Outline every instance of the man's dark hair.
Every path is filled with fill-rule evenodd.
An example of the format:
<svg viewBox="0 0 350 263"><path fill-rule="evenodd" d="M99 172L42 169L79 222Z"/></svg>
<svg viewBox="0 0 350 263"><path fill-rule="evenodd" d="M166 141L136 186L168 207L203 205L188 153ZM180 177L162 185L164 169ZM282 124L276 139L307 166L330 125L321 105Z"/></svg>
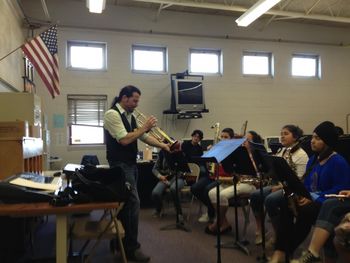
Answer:
<svg viewBox="0 0 350 263"><path fill-rule="evenodd" d="M116 103L121 101L121 100L124 95L128 98L132 97L135 92L141 95L141 92L137 87L130 85L124 87L120 90L119 95L114 98L111 104L111 107L113 107Z"/></svg>
<svg viewBox="0 0 350 263"><path fill-rule="evenodd" d="M263 144L263 141L260 135L256 132L252 130L247 132L248 134L249 132L252 136L252 142L261 144L262 142Z"/></svg>
<svg viewBox="0 0 350 263"><path fill-rule="evenodd" d="M193 131L191 135L192 136L198 135L201 141L203 138L203 132L201 130L197 129Z"/></svg>
<svg viewBox="0 0 350 263"><path fill-rule="evenodd" d="M231 139L234 138L234 130L231 128L225 128L220 132L223 132L228 133Z"/></svg>

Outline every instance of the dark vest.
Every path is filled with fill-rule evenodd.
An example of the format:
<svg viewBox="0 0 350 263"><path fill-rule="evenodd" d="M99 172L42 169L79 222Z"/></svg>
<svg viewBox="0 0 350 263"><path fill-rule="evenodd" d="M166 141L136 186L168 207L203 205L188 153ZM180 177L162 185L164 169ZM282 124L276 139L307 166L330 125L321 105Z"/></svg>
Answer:
<svg viewBox="0 0 350 263"><path fill-rule="evenodd" d="M125 146L121 144L114 138L110 134L105 128L104 131L105 139L107 151L107 161L120 161L129 164L135 164L138 150L137 144L137 140ZM116 106L114 106L111 108L118 112L121 117L122 121L127 132L132 132L137 126L134 116L132 116L131 121L131 127L126 117L122 114L120 112Z"/></svg>

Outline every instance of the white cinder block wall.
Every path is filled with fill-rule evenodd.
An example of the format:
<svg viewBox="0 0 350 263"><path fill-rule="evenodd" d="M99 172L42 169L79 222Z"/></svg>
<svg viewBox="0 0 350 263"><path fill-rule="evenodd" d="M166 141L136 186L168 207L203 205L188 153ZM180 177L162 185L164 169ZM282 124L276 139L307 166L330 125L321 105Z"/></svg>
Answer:
<svg viewBox="0 0 350 263"><path fill-rule="evenodd" d="M297 124L307 133L311 133L313 128L322 120L329 120L346 129L346 114L350 113L349 99L350 67L350 49L337 45L342 42L346 44L350 42L349 29L304 25L280 22L272 23L262 30L262 24L258 22L248 29L235 27L233 18L191 14L185 14L163 11L155 22L156 13L145 9L133 9L116 6L108 6L102 16L92 15L82 8L82 3L75 2L71 5L68 11L62 14L62 6L55 6L55 13L51 16L60 20L59 37L60 71L62 94L53 101L37 76L37 90L43 101L44 111L48 117L51 134L51 155L63 157L63 162L79 162L83 154L97 154L101 162L105 163L105 147L68 147L67 128L53 128L53 115L58 114L67 115L67 94L107 94L109 103L124 85L131 84L138 86L142 92L140 108L145 114L152 114L158 117L160 126L170 135L179 139L190 136L192 130L198 128L203 130L206 138L213 138L213 131L209 127L218 121L221 128L231 127L238 133L244 121L248 119L248 130L255 130L263 136L278 135L283 124ZM203 119L193 120L177 120L175 116L162 114L170 105L170 73L182 72L188 68L188 56L189 48L214 48L222 50L224 71L222 76L204 76L206 103L209 113L203 114ZM66 40L85 40L106 42L108 47L108 70L104 72L87 72L66 70ZM130 70L130 53L132 44L162 45L168 47L169 74L157 75L133 74ZM274 53L275 74L274 78L258 77L246 77L241 74L241 59L243 50L266 51ZM322 79L292 78L290 73L291 54L296 53L309 53L320 54L322 65ZM68 26L74 23L79 23L79 28ZM56 5L52 0L49 5ZM145 147L139 143L140 148ZM98 30L104 28L110 30Z"/></svg>
<svg viewBox="0 0 350 263"><path fill-rule="evenodd" d="M0 3L0 59L22 45L25 39L24 34L25 30L23 30L22 25L23 21L21 15L15 7L13 1L1 0ZM7 92L12 91L7 87L23 88L23 81L21 77L23 73L22 51L19 49L7 57L0 61L0 92Z"/></svg>

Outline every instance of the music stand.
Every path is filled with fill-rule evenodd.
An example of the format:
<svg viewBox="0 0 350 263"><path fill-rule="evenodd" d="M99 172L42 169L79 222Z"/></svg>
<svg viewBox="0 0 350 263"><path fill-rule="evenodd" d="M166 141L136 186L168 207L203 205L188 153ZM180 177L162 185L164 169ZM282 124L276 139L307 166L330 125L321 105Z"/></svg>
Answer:
<svg viewBox="0 0 350 263"><path fill-rule="evenodd" d="M246 138L241 139L223 140L214 145L210 150L205 153L198 159L203 162L220 163L228 156L238 148L242 145ZM219 173L217 168L215 175L217 183L216 187L217 201L217 208L216 206L217 214L217 246L216 244L217 250L217 263L221 263L221 239L219 221L220 223L220 213L218 212L220 209L220 195L219 190L220 192L219 183Z"/></svg>
<svg viewBox="0 0 350 263"><path fill-rule="evenodd" d="M188 232L192 231L187 227L185 226L183 220L181 222L179 217L181 212L181 206L179 198L178 180L179 174L182 174L190 172L190 169L184 154L181 150L176 152L168 153L165 152L165 157L170 168L174 174L175 178L175 201L174 199L176 210L176 222L177 223L166 226L160 228L160 230L169 230L178 229L183 230L187 232Z"/></svg>
<svg viewBox="0 0 350 263"><path fill-rule="evenodd" d="M252 162L254 163L254 167L256 174L259 179L260 197L262 200L260 208L261 220L261 231L262 241L261 245L262 251L262 255L257 257L257 261L264 263L268 261L266 255L266 248L265 243L266 245L265 232L266 232L265 227L265 220L264 197L263 189L264 185L264 174L271 170L271 163L264 158L267 156L269 156L264 145L259 143L249 142L250 150L252 154Z"/></svg>
<svg viewBox="0 0 350 263"><path fill-rule="evenodd" d="M273 156L265 156L264 158L273 171L273 178L276 180L280 181L284 186L284 187L288 187L288 190L298 195L311 199L311 196L308 190L307 190L302 182L291 168L285 159L281 157Z"/></svg>
<svg viewBox="0 0 350 263"><path fill-rule="evenodd" d="M235 239L233 242L223 243L221 245L222 248L235 248L241 250L248 255L250 255L250 252L243 242L241 242L239 238L238 221L238 209L237 205L238 201L237 190L238 175L240 174L256 176L256 172L254 168L253 161L250 157L246 147L240 146L224 160L221 162L224 169L227 173L233 174L234 199L236 205L234 206L235 212Z"/></svg>
<svg viewBox="0 0 350 263"><path fill-rule="evenodd" d="M282 183L285 194L283 195L288 203L288 197L294 194L305 197L311 200L311 196L309 192L293 170L291 168L285 159L281 157L273 156L263 156L264 161L267 166L273 171L272 175L274 179L279 181ZM289 262L289 258L288 243L285 248L285 254L286 262Z"/></svg>

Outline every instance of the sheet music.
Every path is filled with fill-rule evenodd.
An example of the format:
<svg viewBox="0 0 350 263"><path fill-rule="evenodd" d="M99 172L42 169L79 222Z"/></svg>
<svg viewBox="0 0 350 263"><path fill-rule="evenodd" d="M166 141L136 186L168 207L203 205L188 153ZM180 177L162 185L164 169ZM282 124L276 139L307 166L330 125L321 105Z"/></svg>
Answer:
<svg viewBox="0 0 350 263"><path fill-rule="evenodd" d="M60 183L59 184L60 178L54 178L54 180L50 183L40 183L18 177L10 181L9 183L16 185L35 189L48 191L52 192L56 191L59 187Z"/></svg>
<svg viewBox="0 0 350 263"><path fill-rule="evenodd" d="M217 163L219 163L223 160L230 154L239 147L241 146L246 139L242 137L242 139L223 140L214 145L210 150L206 152L201 156L202 158L215 159Z"/></svg>

